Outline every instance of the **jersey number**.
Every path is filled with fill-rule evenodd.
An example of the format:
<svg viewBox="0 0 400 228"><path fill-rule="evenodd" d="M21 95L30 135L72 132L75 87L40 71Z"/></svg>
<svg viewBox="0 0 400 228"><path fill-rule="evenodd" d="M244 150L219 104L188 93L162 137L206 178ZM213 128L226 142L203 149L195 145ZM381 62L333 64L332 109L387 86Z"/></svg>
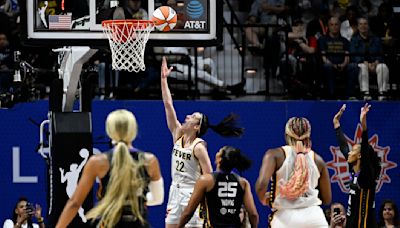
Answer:
<svg viewBox="0 0 400 228"><path fill-rule="evenodd" d="M176 166L176 170L180 172L184 172L184 162L180 161L176 161L177 165Z"/></svg>
<svg viewBox="0 0 400 228"><path fill-rule="evenodd" d="M237 182L218 182L218 197L236 197L237 191Z"/></svg>

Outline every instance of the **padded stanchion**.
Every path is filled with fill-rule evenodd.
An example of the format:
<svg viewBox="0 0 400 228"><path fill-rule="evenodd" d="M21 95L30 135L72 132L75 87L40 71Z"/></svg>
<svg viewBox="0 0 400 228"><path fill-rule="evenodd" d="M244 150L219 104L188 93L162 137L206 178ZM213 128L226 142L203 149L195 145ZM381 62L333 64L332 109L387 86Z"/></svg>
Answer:
<svg viewBox="0 0 400 228"><path fill-rule="evenodd" d="M52 112L50 116L51 131L49 179L49 200L48 227L54 227L66 203L74 192L80 177L83 172L83 168L92 152L92 137L91 112ZM93 199L91 191L79 210L77 215L69 227L90 227L84 216L87 211L93 207Z"/></svg>

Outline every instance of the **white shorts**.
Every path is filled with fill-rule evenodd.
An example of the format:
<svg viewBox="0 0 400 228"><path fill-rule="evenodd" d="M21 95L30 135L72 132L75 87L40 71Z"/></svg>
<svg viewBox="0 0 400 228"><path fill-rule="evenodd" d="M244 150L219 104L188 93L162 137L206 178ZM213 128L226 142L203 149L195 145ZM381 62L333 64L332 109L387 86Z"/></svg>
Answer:
<svg viewBox="0 0 400 228"><path fill-rule="evenodd" d="M185 209L190 199L191 195L193 191L193 186L187 187L177 186L172 184L170 187L167 207L167 211L169 211L165 220L165 224L178 224L182 213ZM193 216L186 225L185 227L203 227L203 220L199 216L199 206L195 212Z"/></svg>
<svg viewBox="0 0 400 228"><path fill-rule="evenodd" d="M312 207L293 209L280 209L275 212L272 218L271 225L272 228L294 228L292 227L301 228L327 228L329 227L322 209L318 206L312 206Z"/></svg>

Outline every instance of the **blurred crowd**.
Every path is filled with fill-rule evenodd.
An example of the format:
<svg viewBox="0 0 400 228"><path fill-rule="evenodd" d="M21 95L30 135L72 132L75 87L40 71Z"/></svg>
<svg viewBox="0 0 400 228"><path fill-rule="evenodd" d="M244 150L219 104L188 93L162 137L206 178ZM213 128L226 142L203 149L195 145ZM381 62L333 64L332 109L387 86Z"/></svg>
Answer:
<svg viewBox="0 0 400 228"><path fill-rule="evenodd" d="M293 1L289 0L254 0L250 7L247 19L246 35L250 52L264 55L265 60L264 67L268 76L277 76L282 80L284 87L287 92L303 83L314 95L330 99L358 99L371 100L373 95L380 100L387 100L391 90L395 90L398 83L396 76L398 72L396 65L399 59L400 1L370 0L330 0L326 1L312 0Z"/></svg>

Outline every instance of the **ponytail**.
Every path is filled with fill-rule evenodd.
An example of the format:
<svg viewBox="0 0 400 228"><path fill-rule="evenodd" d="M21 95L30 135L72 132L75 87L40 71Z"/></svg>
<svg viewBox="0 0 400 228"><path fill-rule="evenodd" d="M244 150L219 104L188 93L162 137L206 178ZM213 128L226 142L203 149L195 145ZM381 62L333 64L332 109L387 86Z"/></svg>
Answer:
<svg viewBox="0 0 400 228"><path fill-rule="evenodd" d="M221 122L216 125L211 125L208 120L208 118L205 114L201 113L200 126L200 130L198 134L199 138L207 132L208 128L210 128L215 132L224 137L237 137L241 136L244 132L244 128L238 126L237 119L240 117L236 114L232 113L225 117Z"/></svg>
<svg viewBox="0 0 400 228"><path fill-rule="evenodd" d="M111 163L110 178L107 187L105 195L95 208L89 211L86 215L87 219L96 219L101 217L99 224L101 224L105 227L115 227L117 224L122 214L125 205L129 205L132 212L140 222L145 223L140 207L138 195L144 187L144 181L140 176L139 168L144 164L134 160L130 154L128 146L120 140L115 147Z"/></svg>
<svg viewBox="0 0 400 228"><path fill-rule="evenodd" d="M294 168L290 175L289 180L279 180L280 184L280 188L279 189L281 196L286 198L290 200L294 200L303 195L307 190L309 183L309 171L308 169L309 165L306 158L306 154L310 151L311 145L311 126L309 122L306 118L298 117L292 117L287 121L285 128L285 137L288 145L292 147L296 153L296 159L294 164Z"/></svg>
<svg viewBox="0 0 400 228"><path fill-rule="evenodd" d="M281 178L280 183L280 192L281 196L286 198L290 200L294 200L303 195L307 190L309 182L309 178L308 163L305 156L308 152L301 141L297 141L295 150L296 154L296 158L295 162L294 169L291 174L289 179L287 182Z"/></svg>

